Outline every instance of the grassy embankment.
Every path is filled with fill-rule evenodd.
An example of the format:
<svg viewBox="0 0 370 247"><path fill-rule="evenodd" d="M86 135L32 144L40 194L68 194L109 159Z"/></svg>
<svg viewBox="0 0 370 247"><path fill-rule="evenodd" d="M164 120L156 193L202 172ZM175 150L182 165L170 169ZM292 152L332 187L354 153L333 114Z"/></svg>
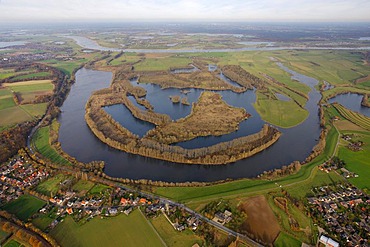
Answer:
<svg viewBox="0 0 370 247"><path fill-rule="evenodd" d="M70 217L65 218L63 222L53 229L50 233L62 246L87 246L91 247L98 246L123 246L163 246L163 243L149 223L139 210L135 210L128 216L123 214L110 218L95 218L82 226L78 224Z"/></svg>
<svg viewBox="0 0 370 247"><path fill-rule="evenodd" d="M53 124L52 126L48 126L44 127L38 129L34 135L32 141L32 143L41 154L46 158L57 164L68 165L70 164L67 160L62 157L50 144L50 137L49 139L50 132L50 128L53 128Z"/></svg>

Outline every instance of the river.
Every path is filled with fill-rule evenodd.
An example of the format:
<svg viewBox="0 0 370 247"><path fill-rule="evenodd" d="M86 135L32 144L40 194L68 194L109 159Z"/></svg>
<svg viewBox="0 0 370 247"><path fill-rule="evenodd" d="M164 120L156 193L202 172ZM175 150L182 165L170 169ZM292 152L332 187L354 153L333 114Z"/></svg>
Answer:
<svg viewBox="0 0 370 247"><path fill-rule="evenodd" d="M86 49L96 50L103 51L114 51L119 52L123 51L126 52L149 53L186 53L209 52L229 52L252 51L263 51L286 50L292 50L296 49L305 50L370 50L370 47L319 47L297 46L273 46L272 44L267 46L253 45L245 47L240 48L236 48L210 49L197 49L193 48L177 49L134 49L112 48L104 47L100 45L94 40L81 36L65 36L65 37L73 39L78 45Z"/></svg>

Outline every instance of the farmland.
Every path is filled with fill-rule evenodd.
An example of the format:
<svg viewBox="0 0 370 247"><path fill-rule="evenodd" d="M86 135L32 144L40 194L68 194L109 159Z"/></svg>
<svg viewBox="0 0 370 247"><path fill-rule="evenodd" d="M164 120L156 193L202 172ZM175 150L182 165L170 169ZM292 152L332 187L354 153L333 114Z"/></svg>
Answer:
<svg viewBox="0 0 370 247"><path fill-rule="evenodd" d="M358 113L352 111L346 108L339 104L333 104L333 105L343 117L355 124L365 129L370 131L370 118Z"/></svg>
<svg viewBox="0 0 370 247"><path fill-rule="evenodd" d="M162 214L161 215L152 219L151 220L152 225L154 226L156 230L163 239L166 242L167 246L182 247L186 247L191 246L197 242L200 246L203 242L203 240L196 235L190 230L188 229L183 232L179 232L174 229Z"/></svg>
<svg viewBox="0 0 370 247"><path fill-rule="evenodd" d="M122 214L118 216L110 218L95 218L81 226L74 222L74 220L70 217L65 218L63 222L59 224L56 228L51 231L51 235L63 246L87 246L91 247L98 246L119 246L125 243L125 246L147 246L150 242L150 246L163 246L162 242L151 227L149 222L144 217L139 210L135 210L128 216Z"/></svg>
<svg viewBox="0 0 370 247"><path fill-rule="evenodd" d="M25 221L45 205L45 202L32 196L26 195L24 195L13 201L7 204L3 207L3 209L15 215L20 219L24 221Z"/></svg>
<svg viewBox="0 0 370 247"><path fill-rule="evenodd" d="M33 120L34 118L42 116L45 112L47 107L47 103L29 104L22 104L25 103L31 103L39 96L52 94L53 87L54 87L50 80L43 80L39 81L27 81L15 83L5 83L1 86L5 87L0 89L0 127L4 128L20 123L27 121ZM20 95L20 102L15 102L15 94Z"/></svg>
<svg viewBox="0 0 370 247"><path fill-rule="evenodd" d="M343 134L354 134L356 139L363 141L365 144L362 150L356 152L351 150L347 148L348 143L346 142L339 146L338 156L346 162L346 169L359 175L357 177L349 178L350 182L359 188L363 189L368 192L370 189L370 183L369 179L370 175L370 164L368 159L370 150L370 136L368 132L362 132L344 131Z"/></svg>

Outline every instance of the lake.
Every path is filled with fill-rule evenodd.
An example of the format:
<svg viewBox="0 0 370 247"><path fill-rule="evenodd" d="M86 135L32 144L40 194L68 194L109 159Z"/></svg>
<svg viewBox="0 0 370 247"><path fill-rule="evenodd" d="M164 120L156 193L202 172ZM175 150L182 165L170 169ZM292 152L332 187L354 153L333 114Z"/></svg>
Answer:
<svg viewBox="0 0 370 247"><path fill-rule="evenodd" d="M109 176L136 179L147 179L171 182L202 181L215 181L229 178L233 179L250 177L254 177L266 170L282 167L296 160L303 161L310 153L312 149L316 144L320 134L318 110L318 105L321 95L314 87L318 82L317 80L300 74L286 67L282 64L278 64L281 68L291 74L293 78L311 87L310 97L305 107L310 113L306 120L299 125L288 129L278 128L283 134L279 140L269 148L251 157L231 164L218 166L202 165L192 165L180 164L148 158L119 151L104 144L91 132L84 120L85 104L93 91L108 87L112 79L112 73L108 72L90 70L83 68L76 72L76 83L72 86L71 91L61 108L62 112L59 117L60 127L59 140L64 151L82 162L89 162L95 160L101 160L106 162L105 171ZM234 106L245 108L252 116L241 123L238 131L219 137L199 137L189 141L177 144L184 147L193 148L210 145L259 131L264 122L252 106L256 98L254 90L249 90L243 93L238 94L228 91L219 92L227 103ZM182 94L181 90L172 88L162 90L159 86L151 84L139 84L147 90L146 98L154 107L155 111L167 114L173 119L184 117L190 113L191 107L179 104L172 104L168 96L175 95L186 96L190 103L197 101L202 90L192 88L188 94ZM128 128L133 131L140 127L136 119L124 107L112 106L117 108L108 113L123 124L130 123ZM353 96L338 98L344 106L346 101L350 101ZM144 134L144 129L138 134ZM136 84L134 79L131 83Z"/></svg>

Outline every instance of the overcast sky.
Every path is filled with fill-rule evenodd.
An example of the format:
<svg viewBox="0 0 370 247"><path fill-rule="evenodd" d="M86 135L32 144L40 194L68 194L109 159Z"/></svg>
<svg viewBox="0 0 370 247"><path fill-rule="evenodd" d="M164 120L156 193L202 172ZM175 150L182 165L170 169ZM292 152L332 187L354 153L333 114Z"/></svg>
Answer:
<svg viewBox="0 0 370 247"><path fill-rule="evenodd" d="M97 21L104 20L120 20L124 21L155 20L195 20L246 21L251 20L262 21L264 20L269 21L273 20L282 21L370 21L370 0L0 0L0 22L18 21L61 20L93 20Z"/></svg>

